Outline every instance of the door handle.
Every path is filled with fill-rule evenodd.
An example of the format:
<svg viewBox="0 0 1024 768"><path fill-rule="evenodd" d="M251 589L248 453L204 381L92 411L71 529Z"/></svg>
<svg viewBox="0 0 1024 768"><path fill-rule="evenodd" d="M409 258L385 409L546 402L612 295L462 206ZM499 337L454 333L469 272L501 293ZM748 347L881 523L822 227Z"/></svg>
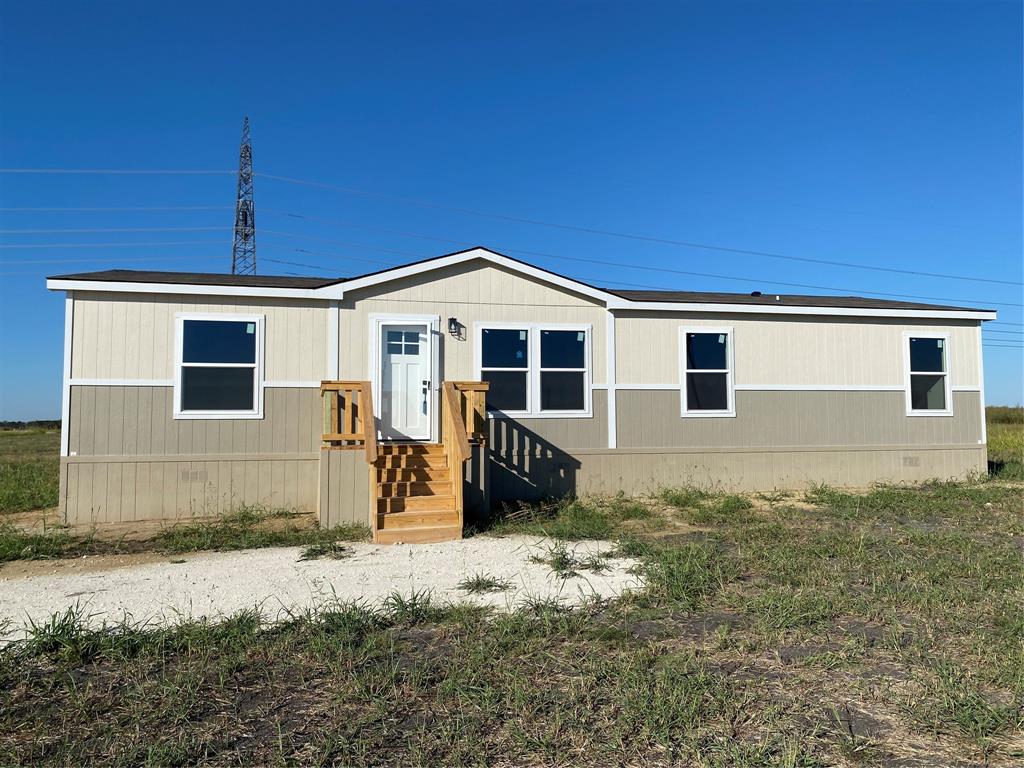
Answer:
<svg viewBox="0 0 1024 768"><path fill-rule="evenodd" d="M429 392L430 380L422 380L422 391L425 396Z"/></svg>

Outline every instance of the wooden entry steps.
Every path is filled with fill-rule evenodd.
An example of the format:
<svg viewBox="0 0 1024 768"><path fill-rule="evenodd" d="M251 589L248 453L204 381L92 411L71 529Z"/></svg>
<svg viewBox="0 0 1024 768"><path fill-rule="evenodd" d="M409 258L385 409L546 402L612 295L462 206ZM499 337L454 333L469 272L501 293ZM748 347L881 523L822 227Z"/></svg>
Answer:
<svg viewBox="0 0 1024 768"><path fill-rule="evenodd" d="M370 492L369 518L375 543L426 543L461 539L463 527L463 474L465 465L471 458L472 445L485 446L487 431L485 396L490 384L485 382L444 381L441 388L439 430L441 443L393 443L381 445L377 442L378 424L371 384L367 381L324 380L320 387L324 410L322 448L326 450L359 450L365 452Z"/></svg>
<svg viewBox="0 0 1024 768"><path fill-rule="evenodd" d="M375 541L379 543L424 543L454 540L462 538L462 516L458 505L447 454L442 444L384 444L379 447L379 456L376 466L376 519Z"/></svg>

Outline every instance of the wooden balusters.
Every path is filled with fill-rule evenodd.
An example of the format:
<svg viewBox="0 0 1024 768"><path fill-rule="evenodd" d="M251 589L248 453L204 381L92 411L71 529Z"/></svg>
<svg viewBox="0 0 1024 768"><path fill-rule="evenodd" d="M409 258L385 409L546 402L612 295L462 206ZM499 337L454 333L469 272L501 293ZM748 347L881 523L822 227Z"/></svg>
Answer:
<svg viewBox="0 0 1024 768"><path fill-rule="evenodd" d="M376 421L374 417L372 391L369 381L322 381L320 389L324 405L324 428L322 439L325 448L338 449L365 449L368 462L373 463L377 457Z"/></svg>

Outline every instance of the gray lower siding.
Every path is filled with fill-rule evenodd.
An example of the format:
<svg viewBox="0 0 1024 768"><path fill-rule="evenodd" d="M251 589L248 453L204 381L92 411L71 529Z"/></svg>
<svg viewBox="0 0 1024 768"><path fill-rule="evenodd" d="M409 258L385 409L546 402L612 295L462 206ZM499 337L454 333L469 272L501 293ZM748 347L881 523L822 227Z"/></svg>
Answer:
<svg viewBox="0 0 1024 768"><path fill-rule="evenodd" d="M735 395L736 417L684 418L680 416L680 392L673 390L624 390L617 394L617 447L622 448L688 448L696 450L729 447L745 448L902 446L907 445L931 446L977 444L981 438L981 407L979 392L953 392L953 416L906 416L904 392L887 391L737 391Z"/></svg>
<svg viewBox="0 0 1024 768"><path fill-rule="evenodd" d="M264 419L173 419L173 390L169 387L133 386L73 386L71 392L69 456L61 461L61 508L65 521L72 526L213 517L251 504L316 513L319 487L319 452L322 414L319 391L312 388L267 388L264 393Z"/></svg>
<svg viewBox="0 0 1024 768"><path fill-rule="evenodd" d="M878 481L911 482L934 478L958 478L985 471L986 455L981 439L980 394L975 392L955 392L952 417L906 417L902 392L737 391L736 418L684 419L679 416L679 393L669 390L619 391L617 401L617 450L608 450L607 390L594 390L592 417L565 419L492 419L487 448L466 467L467 509L575 493L644 493L660 487L687 483L743 490L802 487L819 481L839 486L864 486ZM173 420L170 387L73 387L69 456L61 461L61 508L69 525L93 525L211 517L251 503L319 514L323 525L370 521L369 473L361 451L320 451L321 415L318 390L302 388L266 389L263 420Z"/></svg>
<svg viewBox="0 0 1024 768"><path fill-rule="evenodd" d="M865 486L875 482L913 482L936 478L961 478L986 471L986 452L981 440L980 393L953 392L953 417L907 417L903 392L875 391L736 391L736 417L681 418L678 390L621 390L616 401L617 449L607 450L606 392L595 392L594 420L504 420L492 422L489 450L489 494L492 505L568 494L615 493L639 494L670 485L693 484L737 490L796 488L823 482L839 486Z"/></svg>

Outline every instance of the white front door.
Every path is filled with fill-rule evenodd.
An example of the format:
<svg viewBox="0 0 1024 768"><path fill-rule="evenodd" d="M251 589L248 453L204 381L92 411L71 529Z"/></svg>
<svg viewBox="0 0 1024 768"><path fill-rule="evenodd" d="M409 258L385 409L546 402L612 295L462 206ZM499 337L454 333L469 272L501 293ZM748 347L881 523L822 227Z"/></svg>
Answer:
<svg viewBox="0 0 1024 768"><path fill-rule="evenodd" d="M429 440L431 436L432 400L430 325L421 323L405 324L382 323L380 327L379 350L381 391L380 398L380 429L383 437L393 439Z"/></svg>

